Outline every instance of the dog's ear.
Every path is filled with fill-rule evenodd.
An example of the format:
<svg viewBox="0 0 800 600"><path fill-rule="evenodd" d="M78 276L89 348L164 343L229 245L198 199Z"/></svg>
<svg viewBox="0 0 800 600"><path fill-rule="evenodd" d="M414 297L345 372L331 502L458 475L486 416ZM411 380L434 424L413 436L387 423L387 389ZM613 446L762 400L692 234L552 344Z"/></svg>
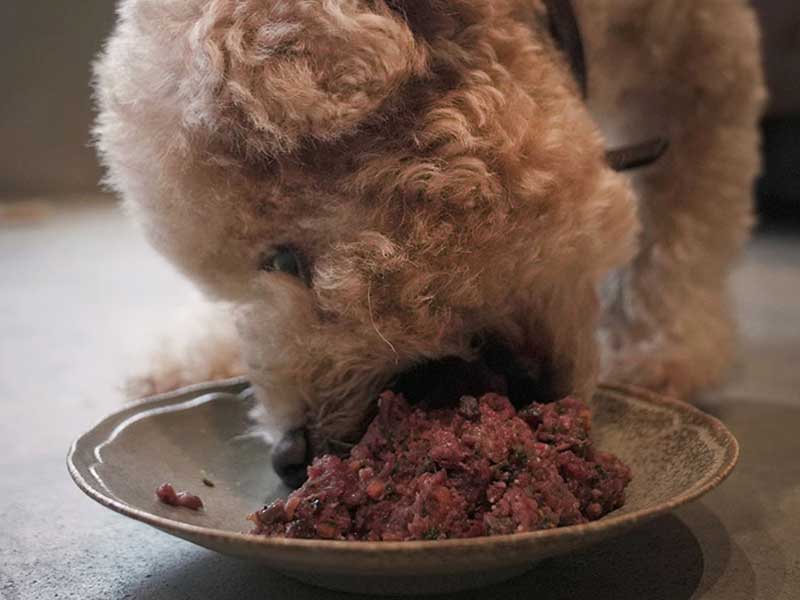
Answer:
<svg viewBox="0 0 800 600"><path fill-rule="evenodd" d="M442 19L445 15L442 8L443 1L439 0L384 0L390 11L401 17L408 25L415 34L427 38L433 37L440 28Z"/></svg>
<svg viewBox="0 0 800 600"><path fill-rule="evenodd" d="M437 37L449 37L459 30L470 24L477 23L491 12L491 0L382 0L390 10L404 19L415 34L423 38L431 40Z"/></svg>
<svg viewBox="0 0 800 600"><path fill-rule="evenodd" d="M220 82L217 92L219 121L217 129L222 135L233 135L232 146L251 154L272 156L297 150L306 142L328 142L355 130L407 81L426 70L426 54L408 25L389 10L382 0L303 2L276 0L244 0L219 4L204 44Z"/></svg>

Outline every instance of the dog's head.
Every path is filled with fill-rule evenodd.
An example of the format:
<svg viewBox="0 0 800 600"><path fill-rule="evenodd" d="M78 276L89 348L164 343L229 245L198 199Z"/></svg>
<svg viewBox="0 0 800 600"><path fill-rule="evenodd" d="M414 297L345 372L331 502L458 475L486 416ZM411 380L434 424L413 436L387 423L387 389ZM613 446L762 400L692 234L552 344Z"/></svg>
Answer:
<svg viewBox="0 0 800 600"><path fill-rule="evenodd" d="M155 245L213 296L235 303L248 370L278 435L305 427L316 451L332 440L347 440L359 431L378 392L390 385L425 387L451 367L475 374L471 363L483 354L521 395L536 382L544 395L591 392L595 361L593 333L598 311L596 288L601 276L630 256L637 224L629 184L608 167L602 139L586 110L568 65L549 34L543 4L526 0L124 0L119 26L97 68L100 117L97 136L112 182Z"/></svg>

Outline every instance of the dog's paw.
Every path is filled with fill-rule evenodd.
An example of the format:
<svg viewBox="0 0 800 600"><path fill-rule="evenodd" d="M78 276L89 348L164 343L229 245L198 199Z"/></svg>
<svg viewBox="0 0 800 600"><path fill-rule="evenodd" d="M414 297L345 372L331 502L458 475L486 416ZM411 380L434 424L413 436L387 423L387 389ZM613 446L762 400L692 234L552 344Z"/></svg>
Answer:
<svg viewBox="0 0 800 600"><path fill-rule="evenodd" d="M611 362L602 371L602 380L609 383L620 383L633 385L647 389L669 397L690 401L705 389L718 385L723 380L730 361L728 355L721 350L701 354L691 353L685 346L677 345L671 348L667 346L654 346L644 351L616 355Z"/></svg>
<svg viewBox="0 0 800 600"><path fill-rule="evenodd" d="M123 391L126 398L133 400L169 392L194 384L228 379L244 375L244 368L237 349L229 348L217 348L210 354L192 357L168 355L160 351L152 361L153 367L145 373L132 376L125 382Z"/></svg>
<svg viewBox="0 0 800 600"><path fill-rule="evenodd" d="M619 360L609 369L603 373L603 380L609 383L619 383L633 385L667 396L682 399L688 398L694 390L690 375L685 367L679 362L652 356L634 356Z"/></svg>
<svg viewBox="0 0 800 600"><path fill-rule="evenodd" d="M152 374L145 375L135 376L130 377L125 383L123 387L123 392L125 397L130 400L134 400L148 397L176 390L183 386L177 378L166 378L162 379Z"/></svg>
<svg viewBox="0 0 800 600"><path fill-rule="evenodd" d="M187 310L175 319L169 331L163 335L156 350L147 358L146 367L126 380L123 391L127 399L136 399L172 391L188 385L233 378L244 374L245 370L240 351L238 336L228 307L203 304Z"/></svg>

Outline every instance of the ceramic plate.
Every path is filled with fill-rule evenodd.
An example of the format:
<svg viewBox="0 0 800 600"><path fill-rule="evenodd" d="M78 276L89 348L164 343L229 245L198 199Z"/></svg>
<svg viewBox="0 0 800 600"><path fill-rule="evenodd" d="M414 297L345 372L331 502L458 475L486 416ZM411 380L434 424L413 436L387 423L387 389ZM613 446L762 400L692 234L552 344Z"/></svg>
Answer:
<svg viewBox="0 0 800 600"><path fill-rule="evenodd" d="M527 571L540 559L576 550L621 533L707 493L727 477L738 459L738 442L719 421L686 404L633 388L603 387L594 399L594 435L599 448L615 453L633 469L626 507L594 523L540 532L466 540L393 543L346 542L270 539L248 535L249 523L244 518L266 502L288 493L270 468L270 446L254 432L250 414L255 402L243 380L197 386L137 403L101 422L77 440L68 456L68 467L77 485L94 500L119 513L205 547L229 555L257 560L276 570L312 584L342 590L369 593L422 593L450 591L487 585ZM164 481L201 495L207 508L201 513L175 509L157 502L153 491ZM213 481L215 488L205 487L203 478Z"/></svg>

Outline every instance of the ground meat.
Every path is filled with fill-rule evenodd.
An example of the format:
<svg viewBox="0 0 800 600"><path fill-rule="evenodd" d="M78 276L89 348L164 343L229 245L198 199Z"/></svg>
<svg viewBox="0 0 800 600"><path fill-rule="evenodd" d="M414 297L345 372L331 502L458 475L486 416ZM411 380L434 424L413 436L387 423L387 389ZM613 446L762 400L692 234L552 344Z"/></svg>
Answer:
<svg viewBox="0 0 800 600"><path fill-rule="evenodd" d="M549 405L534 404L517 412L507 398L496 394L462 398L459 408L428 411L410 406L402 396L387 392L381 397L379 413L360 443L353 448L347 460L329 455L317 459L308 470L309 479L301 489L250 516L256 527L252 533L277 537L383 541L427 540L471 537L531 531L584 523L597 519L623 505L625 488L631 479L630 470L614 456L594 450L590 437L591 415L585 404L571 397Z"/></svg>
<svg viewBox="0 0 800 600"><path fill-rule="evenodd" d="M177 493L171 484L165 483L160 486L156 491L156 495L161 502L168 505L176 507L186 508L191 510L198 511L203 508L203 502L200 497L186 492Z"/></svg>

